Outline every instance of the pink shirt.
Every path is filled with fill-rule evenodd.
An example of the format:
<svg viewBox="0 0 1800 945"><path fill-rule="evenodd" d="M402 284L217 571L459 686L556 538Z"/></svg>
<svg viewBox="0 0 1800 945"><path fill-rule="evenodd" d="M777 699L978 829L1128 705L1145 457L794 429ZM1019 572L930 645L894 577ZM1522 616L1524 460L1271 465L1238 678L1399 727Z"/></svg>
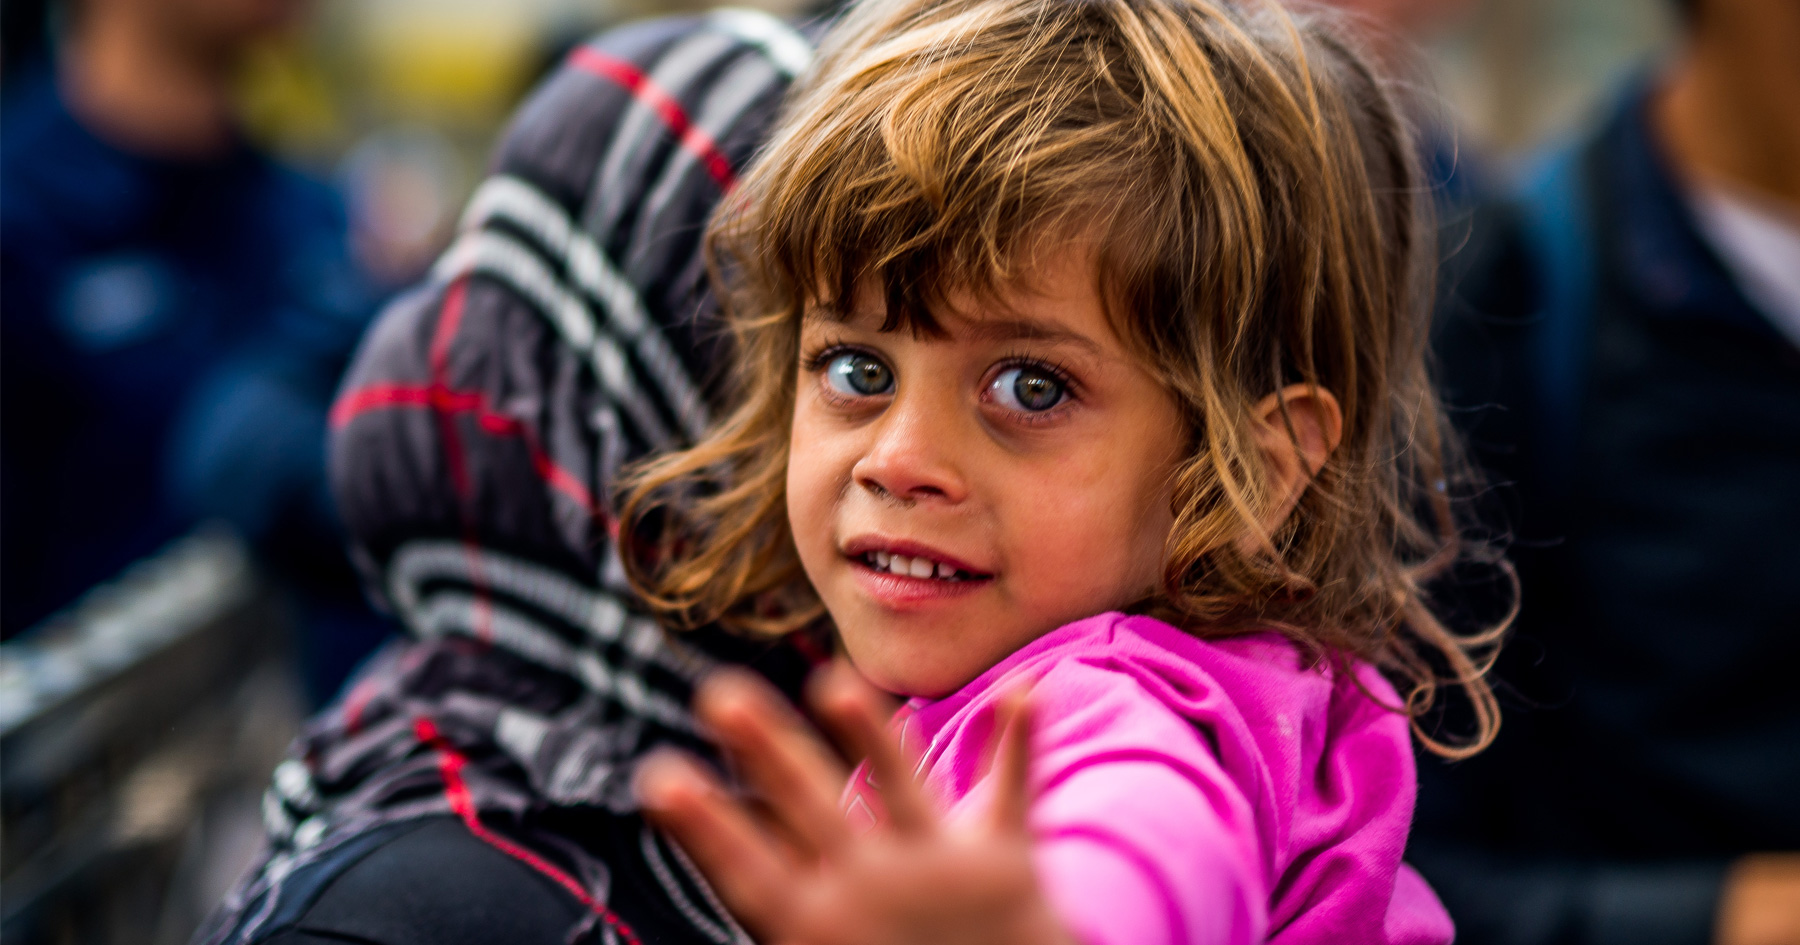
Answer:
<svg viewBox="0 0 1800 945"><path fill-rule="evenodd" d="M987 760L995 707L1002 694L1031 683L1034 712L1032 780L1037 797L1031 812L1040 876L1054 907L1086 945L1298 943L1425 945L1452 941L1451 920L1423 879L1401 862L1414 802L1415 774L1408 725L1393 689L1371 666L1356 664L1353 676L1307 665L1293 645L1273 633L1207 642L1151 618L1109 613L1065 626L1031 643L944 700L913 700L894 718L901 740L952 819L985 815L992 789ZM865 769L857 769L844 797L851 820L872 825L882 811Z"/></svg>

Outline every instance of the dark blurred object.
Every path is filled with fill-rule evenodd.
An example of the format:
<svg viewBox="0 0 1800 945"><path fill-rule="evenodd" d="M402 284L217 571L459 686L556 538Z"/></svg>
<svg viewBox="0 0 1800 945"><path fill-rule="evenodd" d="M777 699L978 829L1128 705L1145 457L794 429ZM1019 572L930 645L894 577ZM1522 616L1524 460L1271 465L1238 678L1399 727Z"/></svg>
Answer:
<svg viewBox="0 0 1800 945"><path fill-rule="evenodd" d="M335 191L271 160L240 137L231 114L229 79L248 45L280 28L301 8L294 0L86 0L61 9L67 21L51 57L35 61L8 83L0 116L0 527L1 635L10 636L67 603L83 590L209 517L226 519L253 542L275 574L296 590L320 631L303 635L317 695L327 696L351 665L386 633L363 604L344 555L323 471L326 408L337 377L381 294L350 254L345 210Z"/></svg>
<svg viewBox="0 0 1800 945"><path fill-rule="evenodd" d="M0 935L9 943L168 945L185 942L209 904L248 862L260 833L257 802L265 779L297 725L299 697L284 653L289 615L257 575L245 547L225 531L190 535L91 592L70 610L0 647L0 753L6 762L0 788L4 850L0 860Z"/></svg>
<svg viewBox="0 0 1800 945"><path fill-rule="evenodd" d="M49 23L50 0L0 0L0 88L26 63L45 55Z"/></svg>
<svg viewBox="0 0 1800 945"><path fill-rule="evenodd" d="M1800 78L1790 53L1800 34L1800 9L1787 0L1708 0L1695 12L1693 48L1671 75L1636 81L1594 133L1553 153L1534 170L1518 201L1483 207L1489 254L1466 274L1444 316L1438 344L1447 393L1509 506L1525 606L1497 675L1510 694L1506 727L1489 753L1461 765L1424 764L1413 858L1450 907L1465 945L1788 943L1800 941L1800 882L1745 899L1746 879L1762 890L1785 873L1752 854L1800 850L1800 623L1791 595L1800 554L1800 318L1800 295L1767 292L1758 255L1781 247L1779 233L1753 246L1721 237L1706 220L1718 199L1785 223L1791 273L1800 264ZM1761 922L1767 937L1738 934ZM1686 100L1701 124L1680 114Z"/></svg>

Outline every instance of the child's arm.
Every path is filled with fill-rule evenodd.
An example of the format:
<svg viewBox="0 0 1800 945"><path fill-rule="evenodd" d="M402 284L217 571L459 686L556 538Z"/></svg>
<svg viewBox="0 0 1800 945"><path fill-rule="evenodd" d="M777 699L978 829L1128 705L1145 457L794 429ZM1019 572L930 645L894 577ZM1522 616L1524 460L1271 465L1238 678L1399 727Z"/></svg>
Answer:
<svg viewBox="0 0 1800 945"><path fill-rule="evenodd" d="M787 945L835 945L839 943L1050 945L1074 941L1054 917L1038 883L1027 825L1027 713L1022 699L1011 702L997 725L996 792L987 816L973 827L947 825L915 781L887 727L878 698L846 668L829 673L812 695L816 712L849 749L866 754L888 809L888 824L860 837L852 832L838 805L847 774L802 720L795 717L765 685L740 673L710 681L696 701L696 712L768 805L760 818L694 763L667 755L646 761L637 782L646 812L680 842L710 879L731 910L760 940Z"/></svg>

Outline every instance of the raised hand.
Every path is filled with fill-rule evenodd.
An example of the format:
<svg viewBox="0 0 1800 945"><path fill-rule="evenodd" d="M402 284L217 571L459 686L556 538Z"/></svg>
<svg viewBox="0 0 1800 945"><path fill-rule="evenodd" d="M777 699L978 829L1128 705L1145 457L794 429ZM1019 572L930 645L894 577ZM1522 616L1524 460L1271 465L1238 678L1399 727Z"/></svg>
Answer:
<svg viewBox="0 0 1800 945"><path fill-rule="evenodd" d="M852 830L838 806L848 774L816 733L763 682L745 672L722 672L701 687L695 711L761 801L760 810L733 796L698 763L670 752L646 760L636 784L647 815L683 845L737 918L761 941L775 945L991 945L1072 943L1042 895L1032 861L1027 780L1029 715L1024 697L1010 699L999 712L992 807L973 822L948 824L916 780L896 741L887 731L885 699L844 664L822 671L808 694L816 715L853 757L866 757L886 808L885 821L862 835Z"/></svg>

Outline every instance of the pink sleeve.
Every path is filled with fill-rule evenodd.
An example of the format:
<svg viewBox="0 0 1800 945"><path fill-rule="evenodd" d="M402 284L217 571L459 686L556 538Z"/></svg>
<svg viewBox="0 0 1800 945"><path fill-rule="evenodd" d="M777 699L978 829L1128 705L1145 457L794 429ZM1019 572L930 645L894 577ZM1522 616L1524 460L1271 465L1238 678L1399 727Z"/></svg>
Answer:
<svg viewBox="0 0 1800 945"><path fill-rule="evenodd" d="M1114 734L1122 721L1132 736L1118 741L1092 731L1093 713L1088 711L1081 751L1052 749L1045 755L1049 778L1032 811L1033 828L1039 838L1038 867L1052 905L1084 945L1247 945L1263 940L1268 914L1250 805L1223 771L1196 729L1163 713L1109 712L1097 706Z"/></svg>
<svg viewBox="0 0 1800 945"><path fill-rule="evenodd" d="M1204 790L1185 773L1153 760L1091 765L1042 797L1034 812L1034 825L1039 831L1038 867L1046 892L1059 915L1084 945L1242 945L1261 941L1265 919L1259 882L1244 861L1244 844L1226 828Z"/></svg>

